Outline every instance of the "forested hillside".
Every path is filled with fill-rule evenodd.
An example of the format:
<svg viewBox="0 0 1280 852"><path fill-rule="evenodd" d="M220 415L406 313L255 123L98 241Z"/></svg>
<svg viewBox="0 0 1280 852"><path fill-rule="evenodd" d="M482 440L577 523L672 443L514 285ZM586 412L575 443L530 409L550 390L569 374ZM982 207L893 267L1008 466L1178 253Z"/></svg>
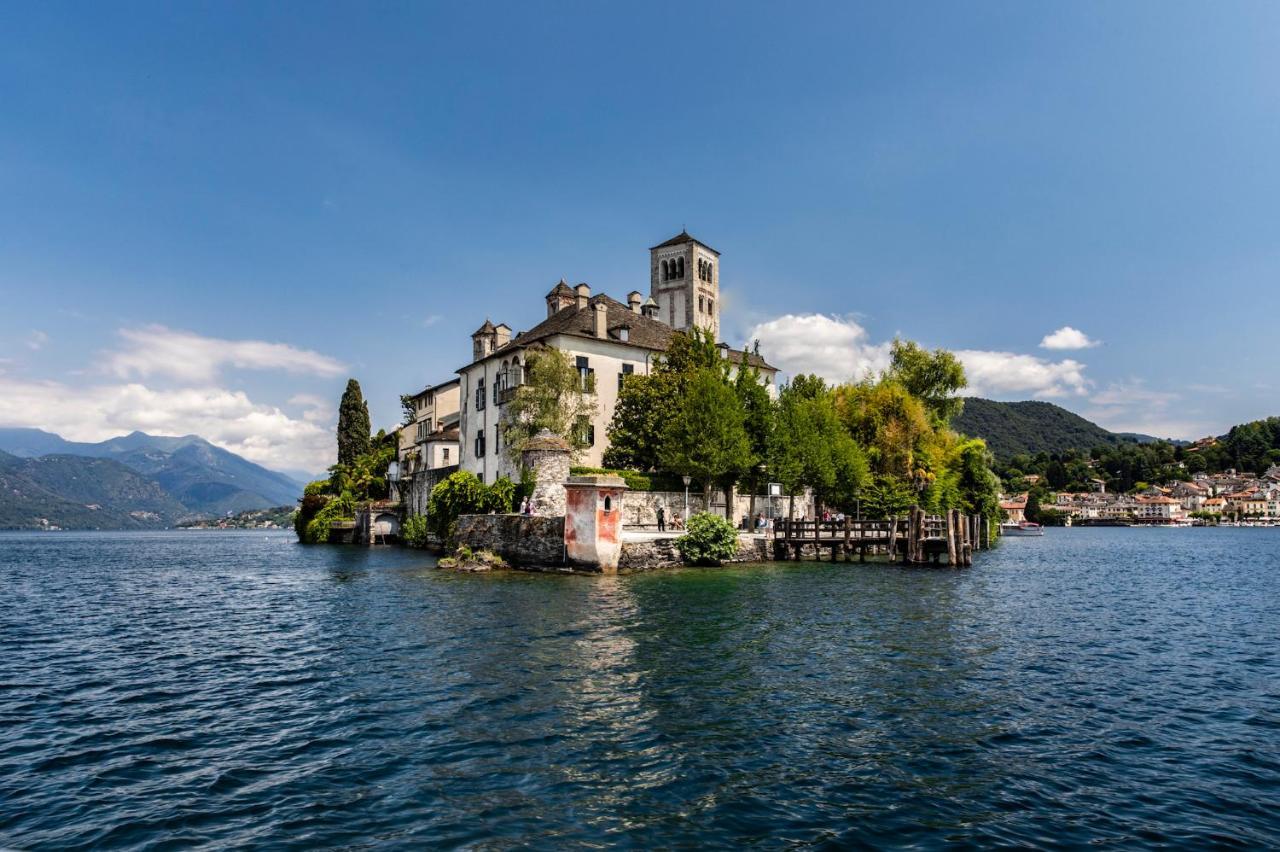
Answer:
<svg viewBox="0 0 1280 852"><path fill-rule="evenodd" d="M1086 450L1101 446L1110 446L1150 439L1145 436L1126 437L1111 432L1057 405L1042 401L1000 402L979 398L965 398L963 412L951 422L954 429L968 436L982 438L997 457L1006 460L1018 454L1032 455L1042 452L1056 453L1071 449Z"/></svg>

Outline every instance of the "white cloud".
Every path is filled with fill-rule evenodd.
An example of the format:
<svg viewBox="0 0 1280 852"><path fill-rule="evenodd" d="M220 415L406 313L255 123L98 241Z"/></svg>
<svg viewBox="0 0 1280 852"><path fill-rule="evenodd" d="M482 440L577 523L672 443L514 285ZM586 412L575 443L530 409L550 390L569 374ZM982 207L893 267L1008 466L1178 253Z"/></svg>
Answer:
<svg viewBox="0 0 1280 852"><path fill-rule="evenodd" d="M960 350L955 353L964 365L969 384L965 392L969 395L1002 397L1011 396L1050 398L1086 394L1091 382L1084 376L1085 365L1070 358L1055 362L1035 356L1002 351Z"/></svg>
<svg viewBox="0 0 1280 852"><path fill-rule="evenodd" d="M207 337L158 325L152 325L138 329L121 329L119 333L126 343L122 349L105 353L104 369L122 379L160 375L191 382L209 382L226 366L257 370L276 370L329 377L341 375L347 369L342 363L321 353L297 348L287 344L250 340L230 340Z"/></svg>
<svg viewBox="0 0 1280 852"><path fill-rule="evenodd" d="M818 314L796 315L789 314L757 325L748 332L748 340L759 340L762 352L768 360L786 374L813 373L833 382L861 379L869 373L875 374L888 366L889 343L872 344L864 328L852 318Z"/></svg>
<svg viewBox="0 0 1280 852"><path fill-rule="evenodd" d="M787 374L814 373L832 382L846 381L876 374L889 365L890 342L874 343L864 328L853 318L808 314L783 316L757 325L748 333L748 339L759 339L764 356ZM962 350L955 353L964 364L970 385L964 392L971 395L1057 397L1088 392L1089 383L1084 374L1085 365L1070 359L1054 362L1036 356L996 351Z"/></svg>
<svg viewBox="0 0 1280 852"><path fill-rule="evenodd" d="M320 470L330 465L335 454L331 424L292 418L275 406L252 402L244 392L215 387L196 387L173 390L156 390L138 383L112 384L75 388L54 382L24 381L0 375L0 425L43 428L75 441L98 441L137 430L157 435L199 435L214 444L260 464L276 469Z"/></svg>
<svg viewBox="0 0 1280 852"><path fill-rule="evenodd" d="M1040 343L1041 348L1053 350L1075 350L1091 348L1100 345L1100 341L1092 340L1083 332L1070 326L1065 326L1045 336Z"/></svg>
<svg viewBox="0 0 1280 852"><path fill-rule="evenodd" d="M34 351L40 350L47 342L49 338L45 332L38 330L32 330L25 339L25 343L28 348Z"/></svg>
<svg viewBox="0 0 1280 852"><path fill-rule="evenodd" d="M421 327L428 328L433 327L443 320L442 316L438 314L431 314L422 320Z"/></svg>

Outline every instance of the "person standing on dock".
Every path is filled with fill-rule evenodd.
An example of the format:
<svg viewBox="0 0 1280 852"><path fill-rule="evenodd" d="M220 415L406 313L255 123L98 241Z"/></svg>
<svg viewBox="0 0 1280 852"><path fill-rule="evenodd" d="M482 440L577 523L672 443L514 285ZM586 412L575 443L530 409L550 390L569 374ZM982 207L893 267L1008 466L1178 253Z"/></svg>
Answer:
<svg viewBox="0 0 1280 852"><path fill-rule="evenodd" d="M660 503L657 508L657 524L659 532L665 532L666 527L665 522L665 507Z"/></svg>

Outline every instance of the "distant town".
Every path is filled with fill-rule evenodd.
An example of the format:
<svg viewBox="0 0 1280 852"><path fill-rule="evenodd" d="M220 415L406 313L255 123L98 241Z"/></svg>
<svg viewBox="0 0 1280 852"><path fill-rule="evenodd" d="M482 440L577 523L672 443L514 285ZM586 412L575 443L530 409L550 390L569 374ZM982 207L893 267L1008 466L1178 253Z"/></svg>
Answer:
<svg viewBox="0 0 1280 852"><path fill-rule="evenodd" d="M1220 473L1198 473L1189 479L1149 485L1129 494L1108 492L1103 478L1093 479L1094 490L1083 492L1060 491L1055 494L1050 504L1037 507L1030 497L1030 491L1002 497L1001 508L1011 521L1038 520L1043 523L1060 523L1068 525L1223 525L1272 526L1280 524L1280 465L1273 465L1261 474L1230 469ZM1188 454L1212 447L1218 439L1205 438L1188 448ZM1024 477L1026 485L1034 489L1043 479L1035 474Z"/></svg>

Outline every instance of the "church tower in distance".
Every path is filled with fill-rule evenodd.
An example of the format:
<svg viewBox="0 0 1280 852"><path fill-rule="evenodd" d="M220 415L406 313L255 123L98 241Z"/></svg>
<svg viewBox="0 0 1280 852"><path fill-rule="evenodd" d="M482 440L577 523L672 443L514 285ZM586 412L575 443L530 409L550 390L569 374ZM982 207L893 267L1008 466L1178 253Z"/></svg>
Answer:
<svg viewBox="0 0 1280 852"><path fill-rule="evenodd" d="M719 341L719 253L682 230L679 235L651 248L651 295L658 305L656 318L670 325L674 330L685 330L695 326L711 331L715 340Z"/></svg>

